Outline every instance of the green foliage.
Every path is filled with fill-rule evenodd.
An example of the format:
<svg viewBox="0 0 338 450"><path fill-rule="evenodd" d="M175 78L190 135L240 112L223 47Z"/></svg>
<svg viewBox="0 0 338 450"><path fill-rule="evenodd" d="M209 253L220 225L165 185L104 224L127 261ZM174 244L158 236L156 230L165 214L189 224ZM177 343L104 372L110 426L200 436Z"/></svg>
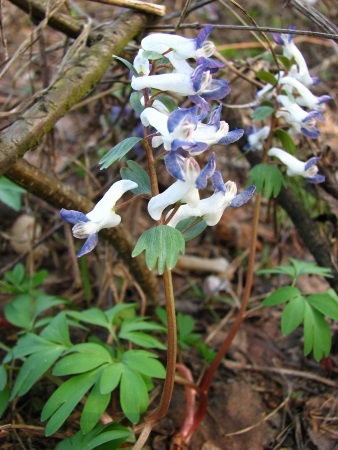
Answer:
<svg viewBox="0 0 338 450"><path fill-rule="evenodd" d="M167 109L170 113L174 111L177 107L176 103L175 102L172 98L165 94L158 94L160 95L156 95L156 99L160 101Z"/></svg>
<svg viewBox="0 0 338 450"><path fill-rule="evenodd" d="M207 363L211 363L216 356L216 352L209 347L203 340L200 334L193 332L195 326L195 322L193 318L189 315L181 313L177 313L177 329L178 345L181 349L188 350L191 348L195 348L199 352L203 358ZM162 323L167 327L167 320L166 313L165 309L161 308L156 308L156 314Z"/></svg>
<svg viewBox="0 0 338 450"><path fill-rule="evenodd" d="M274 86L277 84L277 80L275 76L269 72L262 70L261 70L256 73L256 77L262 81L263 81Z"/></svg>
<svg viewBox="0 0 338 450"><path fill-rule="evenodd" d="M127 60L123 58L116 55L113 55L114 58L121 62L132 72L135 77L138 77L139 75L132 63L131 63Z"/></svg>
<svg viewBox="0 0 338 450"><path fill-rule="evenodd" d="M79 442L84 442L87 448L102 448L106 442L112 441L109 448L117 448L131 433L124 428L102 428L96 424L108 406L113 391L118 390L122 410L127 418L133 423L137 423L149 404L149 389L153 387L152 378L165 378L165 370L155 354L147 350L130 348L130 343L147 348L165 349L164 345L148 332L164 333L166 329L161 325L142 317L135 317L135 304L118 304L106 311L94 308L79 312L66 310L53 317L38 318L49 309L64 303L63 299L47 295L36 289L47 275L47 271L40 271L31 278L26 277L23 265L19 265L5 275L5 279L1 288L15 296L5 307L6 319L24 331L14 347L6 355L0 369L0 414L4 413L10 401L16 397L25 395L37 382L42 376L51 371L54 377L67 377L66 381L62 382L46 403L42 411L41 420L46 422L46 435L49 436L58 430L80 402L84 404L80 421L81 432L60 444L60 448L71 448ZM88 331L81 323L91 326L103 328L110 336L111 345L106 344L94 336L89 338L88 342L73 344L70 339L69 325ZM7 365L16 360L23 361L10 391L7 381Z"/></svg>
<svg viewBox="0 0 338 450"><path fill-rule="evenodd" d="M251 115L251 118L253 122L258 122L263 120L272 115L274 112L275 111L273 107L269 106L263 106L265 105L258 107L255 109Z"/></svg>
<svg viewBox="0 0 338 450"><path fill-rule="evenodd" d="M111 165L117 161L122 159L138 142L142 141L142 138L136 137L130 137L125 139L115 146L109 150L107 154L100 159L99 163L101 166L101 170L107 168Z"/></svg>
<svg viewBox="0 0 338 450"><path fill-rule="evenodd" d="M279 129L280 130L276 130L275 134L280 140L282 144L283 149L284 149L291 154L294 155L297 153L296 145L290 135L286 131Z"/></svg>
<svg viewBox="0 0 338 450"><path fill-rule="evenodd" d="M149 60L159 60L163 58L163 55L160 53L153 51L144 51L142 55L145 58Z"/></svg>
<svg viewBox="0 0 338 450"><path fill-rule="evenodd" d="M145 257L147 265L149 269L154 269L157 264L158 273L162 275L166 267L171 270L176 264L179 254L180 253L184 253L185 249L185 242L181 233L177 230L171 227L164 225L160 225L144 232L139 238L132 254L133 257L138 256L144 249L146 253Z"/></svg>
<svg viewBox="0 0 338 450"><path fill-rule="evenodd" d="M70 438L64 440L56 446L55 450L90 450L98 448L101 450L107 449L112 450L118 449L127 439L131 437L131 432L126 428L113 422L106 425L98 424L89 432L85 435L81 430ZM108 443L108 447L103 445Z"/></svg>
<svg viewBox="0 0 338 450"><path fill-rule="evenodd" d="M146 108L142 105L141 100L142 96L143 98L143 92L141 91L132 92L132 93L130 97L130 104L132 108L136 113L140 115L143 111Z"/></svg>
<svg viewBox="0 0 338 450"><path fill-rule="evenodd" d="M297 327L303 324L304 336L304 354L307 355L313 351L313 357L317 361L324 357L328 356L331 348L331 334L329 325L324 316L334 320L338 320L338 295L331 289L324 293L319 294L303 295L295 286L285 286L276 290L263 301L263 306L274 306L286 303L282 313L281 328L283 335L288 335L294 331ZM319 267L315 263L311 263L290 259L292 264L289 266L279 266L275 269L261 270L259 273L288 274L293 280L293 285L299 276L306 274L330 276L328 269Z"/></svg>
<svg viewBox="0 0 338 450"><path fill-rule="evenodd" d="M21 196L27 191L16 184L4 177L0 177L0 200L8 206L16 211L19 211L21 207Z"/></svg>
<svg viewBox="0 0 338 450"><path fill-rule="evenodd" d="M323 267L318 266L315 262L310 262L301 260L297 260L293 258L290 258L291 265L280 265L274 268L268 269L262 269L258 271L258 274L272 274L276 275L278 274L291 276L292 280L292 284L294 285L299 276L304 274L321 276L326 277L332 277L331 271L329 268Z"/></svg>
<svg viewBox="0 0 338 450"><path fill-rule="evenodd" d="M139 164L129 159L126 163L127 167L121 168L120 172L122 179L127 179L136 182L138 185L138 187L132 190L133 194L138 195L142 194L151 195L151 188L149 175L147 173Z"/></svg>
<svg viewBox="0 0 338 450"><path fill-rule="evenodd" d="M202 220L202 219L192 226L191 226L196 220L195 216L181 221L177 224L176 229L181 232L186 242L194 238L203 232L207 227L206 221Z"/></svg>
<svg viewBox="0 0 338 450"><path fill-rule="evenodd" d="M256 186L256 192L261 193L265 198L277 197L282 187L286 185L285 179L280 171L277 167L262 163L255 166L251 169L247 186L254 185Z"/></svg>
<svg viewBox="0 0 338 450"><path fill-rule="evenodd" d="M25 275L24 265L17 264L12 271L8 271L4 274L5 280L0 283L0 291L14 294L12 300L5 305L4 313L7 320L14 325L27 331L35 328L39 326L38 316L47 310L61 304L65 304L65 300L59 297L48 295L36 288L42 284L48 273L44 270L39 271L31 278Z"/></svg>
<svg viewBox="0 0 338 450"><path fill-rule="evenodd" d="M290 59L283 55L277 55L277 59L281 62L286 70L289 71L292 65L292 61Z"/></svg>

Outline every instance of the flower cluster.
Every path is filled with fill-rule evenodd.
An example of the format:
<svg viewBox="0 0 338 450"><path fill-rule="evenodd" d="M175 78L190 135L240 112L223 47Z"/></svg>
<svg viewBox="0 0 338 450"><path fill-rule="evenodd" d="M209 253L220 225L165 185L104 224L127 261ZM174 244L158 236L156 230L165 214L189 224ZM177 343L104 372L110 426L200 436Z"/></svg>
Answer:
<svg viewBox="0 0 338 450"><path fill-rule="evenodd" d="M237 188L235 183L231 181L224 183L220 172L216 171L215 153L211 153L205 166L201 168L195 157L209 150L213 144L228 145L240 139L244 133L242 129L229 130L229 124L221 120L222 104L211 109L211 101L218 102L228 94L230 90L227 80L213 79L215 73L225 65L211 57L215 50L214 44L207 39L213 27L207 26L201 30L196 39L188 39L180 36L158 33L145 37L141 43L141 48L135 58L131 83L133 89L141 92L140 100L142 111L140 115L141 124L147 129L151 128L154 133L148 138L154 149L163 146L165 152L164 161L167 172L177 180L163 192L151 198L148 204L148 211L153 220L160 221L164 211L169 205L176 205L175 212L167 221L169 226L175 227L179 221L189 217L199 217L204 219L208 225L215 225L220 219L227 206L238 207L249 201L254 192L254 185L237 196ZM81 256L91 251L98 243L98 233L101 229L118 226L122 218L113 210L116 202L126 191L135 189L138 185L133 181L124 179L116 182L98 203L92 211L87 214L71 210L61 210L61 217L73 225L73 236L87 239L77 256ZM164 91L188 97L194 106L186 108L173 108L169 110L164 100L158 94ZM200 190L205 189L211 178L215 193L206 199L200 200ZM191 60L195 61L192 66Z"/></svg>
<svg viewBox="0 0 338 450"><path fill-rule="evenodd" d="M276 118L281 119L290 136L301 135L311 139L317 139L320 133L316 126L316 120L324 120L323 114L324 104L332 99L330 95L317 96L312 93L310 88L319 83L319 79L311 75L303 55L294 43L292 34L273 34L274 42L282 47L283 54L290 62L290 67L287 71L280 71L274 75L276 82L272 84L267 84L264 88L257 92L257 99L275 101L276 109ZM274 147L267 153L278 158L287 166L287 175L291 176L300 175L304 177L310 182L319 183L324 181L325 177L317 174L318 169L315 163L321 158L311 158L308 162L303 162L281 149ZM270 127L266 126L261 129L257 127L249 127L247 134L248 142L244 150L262 150L266 139L270 134Z"/></svg>
<svg viewBox="0 0 338 450"><path fill-rule="evenodd" d="M155 133L151 139L152 148L156 148L162 145L167 153L164 159L167 172L177 180L163 192L149 200L148 211L153 220L160 220L163 212L169 205L182 204L173 217L169 220L168 225L175 227L180 220L191 217L202 217L208 225L215 225L220 219L227 206L240 206L250 199L254 191L253 186L236 197L237 189L235 183L219 181L220 174L216 170L215 153L211 155L205 167L201 169L194 157L208 151L213 144L227 145L239 140L245 132L241 129L229 130L229 124L221 120L222 104L212 110L209 101L219 101L229 93L230 89L227 81L212 78L214 74L224 65L211 57L215 49L214 43L206 40L211 31L211 26L205 26L196 39L188 39L183 37L159 33L145 37L141 43L141 48L134 61L134 67L140 76L133 76L131 85L136 90L143 90L149 97L151 106L145 107L140 117L143 125L154 129ZM194 105L188 108L178 108L169 113L157 98L158 91L166 91L189 97ZM166 67L170 72L156 74L156 65L150 63L146 57L150 52L160 53L165 56L169 62ZM208 178L212 178L215 193L207 199L201 200L199 191L207 187ZM195 60L194 68L187 60ZM183 156L185 151L190 156Z"/></svg>

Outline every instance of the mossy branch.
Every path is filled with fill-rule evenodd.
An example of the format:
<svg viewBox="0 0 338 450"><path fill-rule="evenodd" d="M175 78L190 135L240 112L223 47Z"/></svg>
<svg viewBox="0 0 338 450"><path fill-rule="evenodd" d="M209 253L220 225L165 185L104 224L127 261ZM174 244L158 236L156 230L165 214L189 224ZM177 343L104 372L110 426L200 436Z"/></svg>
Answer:
<svg viewBox="0 0 338 450"><path fill-rule="evenodd" d="M77 58L71 68L67 69L64 73L54 84L41 94L30 108L10 126L0 134L0 175L4 174L24 153L35 147L43 136L51 130L56 122L63 116L97 84L104 75L112 61L112 54L118 54L133 37L144 28L147 22L146 14L127 12L120 17L117 21L113 23L100 35L100 39L95 42L82 57Z"/></svg>

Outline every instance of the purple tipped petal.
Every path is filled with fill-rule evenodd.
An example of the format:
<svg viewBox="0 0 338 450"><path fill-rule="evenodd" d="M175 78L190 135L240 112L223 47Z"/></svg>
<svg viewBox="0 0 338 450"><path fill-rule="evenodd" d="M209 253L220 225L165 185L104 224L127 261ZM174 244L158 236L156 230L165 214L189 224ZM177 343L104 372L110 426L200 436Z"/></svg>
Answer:
<svg viewBox="0 0 338 450"><path fill-rule="evenodd" d="M239 207L248 202L253 195L255 191L256 187L253 185L247 189L239 194L235 196L233 200L231 200L230 205L231 207L235 207L235 208Z"/></svg>
<svg viewBox="0 0 338 450"><path fill-rule="evenodd" d="M244 132L244 130L242 129L237 129L231 131L218 142L220 144L229 144L233 143L237 141L243 136Z"/></svg>
<svg viewBox="0 0 338 450"><path fill-rule="evenodd" d="M321 158L319 157L313 157L311 158L306 162L304 167L304 171L306 171L317 163Z"/></svg>
<svg viewBox="0 0 338 450"><path fill-rule="evenodd" d="M179 161L182 157L183 156L179 155L174 151L170 151L165 157L164 160L167 172L175 178L180 180L185 181L184 173L180 164Z"/></svg>
<svg viewBox="0 0 338 450"><path fill-rule="evenodd" d="M80 250L77 254L77 257L80 257L90 252L94 249L98 242L98 233L93 233L91 234L90 234L84 244Z"/></svg>
<svg viewBox="0 0 338 450"><path fill-rule="evenodd" d="M197 92L200 90L204 73L208 70L206 69L205 69L203 65L199 65L201 66L197 66L193 73L192 73L190 78L191 80L194 91Z"/></svg>
<svg viewBox="0 0 338 450"><path fill-rule="evenodd" d="M215 100L219 100L223 99L226 95L228 95L231 89L227 80L221 80L215 79L217 80L212 80L211 84L208 89L204 91L201 95L204 99Z"/></svg>
<svg viewBox="0 0 338 450"><path fill-rule="evenodd" d="M86 215L78 211L72 210L61 209L60 214L63 220L64 220L74 225L80 222L88 222L89 220Z"/></svg>
<svg viewBox="0 0 338 450"><path fill-rule="evenodd" d="M215 126L217 130L220 128L220 120L222 108L222 106L221 104L211 112L209 118L207 125Z"/></svg>
<svg viewBox="0 0 338 450"><path fill-rule="evenodd" d="M333 99L332 98L330 95L324 95L318 98L318 105L320 105L329 101Z"/></svg>
<svg viewBox="0 0 338 450"><path fill-rule="evenodd" d="M202 189L206 187L208 178L210 178L213 174L216 168L215 155L213 152L212 154L206 166L205 166L197 177L195 182L195 186L199 189Z"/></svg>
<svg viewBox="0 0 338 450"><path fill-rule="evenodd" d="M197 142L190 146L190 147L188 150L189 154L192 155L198 155L202 153L208 149L209 147L209 145L203 142Z"/></svg>
<svg viewBox="0 0 338 450"><path fill-rule="evenodd" d="M200 154L207 150L209 147L209 145L203 142L194 142L184 141L177 139L176 139L172 142L171 146L171 150L174 151L178 150L180 148L184 149L182 150L186 150L191 154Z"/></svg>
<svg viewBox="0 0 338 450"><path fill-rule="evenodd" d="M302 121L303 123L308 121L312 119L316 119L324 121L325 120L323 115L322 115L321 111L317 110L313 110L315 111L310 111L308 115L302 119Z"/></svg>
<svg viewBox="0 0 338 450"><path fill-rule="evenodd" d="M246 133L248 136L252 134L257 133L260 129L259 127L255 126L249 125L247 129L247 132Z"/></svg>
<svg viewBox="0 0 338 450"><path fill-rule="evenodd" d="M312 78L312 82L311 86L313 86L317 85L321 83L321 79L318 77L310 74L311 80Z"/></svg>
<svg viewBox="0 0 338 450"><path fill-rule="evenodd" d="M274 42L278 45L283 46L284 44L283 40L280 34L276 33L272 33L272 35Z"/></svg>
<svg viewBox="0 0 338 450"><path fill-rule="evenodd" d="M167 128L168 126L168 131L171 133L185 121L186 122L191 123L197 125L198 121L198 106L193 106L195 107L187 108L179 108L173 111L170 115L168 119Z"/></svg>
<svg viewBox="0 0 338 450"><path fill-rule="evenodd" d="M205 69L210 71L210 73L214 73L218 71L220 68L224 68L225 66L225 64L219 61L212 59L213 58L199 57L201 58L197 58L196 61L197 66L203 66Z"/></svg>
<svg viewBox="0 0 338 450"><path fill-rule="evenodd" d="M306 178L307 181L311 183L316 184L320 183L325 182L325 176L318 174L317 173L314 177L310 178Z"/></svg>
<svg viewBox="0 0 338 450"><path fill-rule="evenodd" d="M196 45L196 49L198 49L202 47L205 41L212 31L212 25L208 24L201 29L196 39L195 38Z"/></svg>
<svg viewBox="0 0 338 450"><path fill-rule="evenodd" d="M205 111L209 111L210 110L210 106L207 101L203 99L200 95L196 95L192 96L189 96L189 100L194 103L200 108Z"/></svg>
<svg viewBox="0 0 338 450"><path fill-rule="evenodd" d="M301 128L301 130L300 130L303 135L311 139L317 139L320 134L319 130L315 128L310 130L305 128Z"/></svg>
<svg viewBox="0 0 338 450"><path fill-rule="evenodd" d="M212 182L215 192L215 193L220 191L225 192L226 192L226 188L223 180L222 175L220 171L216 170L212 176Z"/></svg>

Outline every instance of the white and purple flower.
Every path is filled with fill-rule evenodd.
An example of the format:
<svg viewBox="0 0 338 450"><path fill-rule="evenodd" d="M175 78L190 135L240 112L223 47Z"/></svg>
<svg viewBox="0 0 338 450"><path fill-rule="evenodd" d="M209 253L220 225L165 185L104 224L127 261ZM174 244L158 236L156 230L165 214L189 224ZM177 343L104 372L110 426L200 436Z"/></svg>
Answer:
<svg viewBox="0 0 338 450"><path fill-rule="evenodd" d="M165 158L166 169L177 181L170 186L163 192L150 199L148 206L148 211L151 217L155 220L159 220L164 209L169 206L178 202L185 203L192 207L197 206L199 199L199 189L205 188L207 184L207 180L213 175L216 166L215 161L215 155L212 154L206 166L201 170L199 165L193 157L185 158L176 152L170 152Z"/></svg>
<svg viewBox="0 0 338 450"><path fill-rule="evenodd" d="M270 133L270 127L265 125L262 129L256 126L249 126L246 134L248 142L243 148L246 151L259 151L263 149L265 140L267 139Z"/></svg>
<svg viewBox="0 0 338 450"><path fill-rule="evenodd" d="M210 114L209 121L205 124L201 122L197 106L190 108L179 108L173 112L168 116L160 112L153 108L146 108L141 115L141 120L144 126L152 125L161 135L152 137L152 145L156 148L163 143L165 150L176 150L180 148L187 151L192 155L199 155L211 146L215 144L226 145L234 142L241 138L244 132L242 129L238 129L229 131L229 125L224 121L220 121L221 109L221 105Z"/></svg>
<svg viewBox="0 0 338 450"><path fill-rule="evenodd" d="M318 174L318 168L316 164L321 158L319 157L313 157L304 163L285 151L279 148L273 147L268 151L268 155L277 157L281 161L287 166L287 172L286 172L288 176L301 176L305 178L310 182L316 184L320 183L325 181L325 176Z"/></svg>
<svg viewBox="0 0 338 450"><path fill-rule="evenodd" d="M239 194L237 194L237 187L235 183L231 181L224 183L220 171L215 171L212 177L213 186L215 190L214 194L208 198L200 200L196 206L192 207L188 204L180 206L180 207L173 217L168 223L169 226L175 227L181 221L193 217L201 217L206 222L208 226L214 226L219 222L226 208L230 206L233 207L239 207L248 202L255 192L255 186L250 187ZM171 212L170 210L166 217L170 217Z"/></svg>
<svg viewBox="0 0 338 450"><path fill-rule="evenodd" d="M325 120L320 110L313 110L308 112L301 108L296 102L291 100L288 96L284 95L278 95L277 98L278 102L284 106L276 112L276 117L283 117L287 123L291 126L290 132L294 134L301 133L307 137L313 139L317 139L320 133L316 126L316 119L321 120Z"/></svg>
<svg viewBox="0 0 338 450"><path fill-rule="evenodd" d="M98 232L102 229L115 227L121 223L121 216L117 215L114 210L114 207L119 198L126 192L137 187L137 183L130 180L120 180L113 184L100 201L96 205L93 210L86 214L73 210L61 209L60 214L64 220L74 225L72 229L73 236L80 239L86 239L85 243L77 255L79 258L93 250L97 244L98 240Z"/></svg>

